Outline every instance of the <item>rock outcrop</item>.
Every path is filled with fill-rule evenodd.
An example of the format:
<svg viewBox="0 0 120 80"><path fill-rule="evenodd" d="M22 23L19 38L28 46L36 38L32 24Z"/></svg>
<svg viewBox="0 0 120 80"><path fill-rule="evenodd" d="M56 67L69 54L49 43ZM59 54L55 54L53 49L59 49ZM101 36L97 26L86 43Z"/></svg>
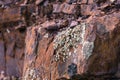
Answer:
<svg viewBox="0 0 120 80"><path fill-rule="evenodd" d="M7 80L18 78L21 80L115 80L120 80L120 49L119 51L120 45L120 1L118 0L60 0L4 0L6 1L0 0L0 21L1 19L0 26L0 73L1 71L0 79L9 79Z"/></svg>

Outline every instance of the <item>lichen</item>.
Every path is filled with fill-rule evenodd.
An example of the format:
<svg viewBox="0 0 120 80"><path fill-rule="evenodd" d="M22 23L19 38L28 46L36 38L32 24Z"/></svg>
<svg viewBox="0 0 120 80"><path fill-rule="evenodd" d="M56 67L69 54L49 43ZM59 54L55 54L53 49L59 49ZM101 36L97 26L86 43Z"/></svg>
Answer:
<svg viewBox="0 0 120 80"><path fill-rule="evenodd" d="M94 42L85 41L83 44L82 51L83 49L83 55L84 55L86 60L88 60L88 59L92 53L94 46Z"/></svg>
<svg viewBox="0 0 120 80"><path fill-rule="evenodd" d="M73 28L68 27L67 29L63 31L58 33L58 34L55 38L53 42L54 42L55 57L55 59L54 57L55 61L66 61L66 60L69 56L70 55L72 54L70 52L72 48L74 50L76 47L77 49L78 44L82 44L84 41L84 37L86 24L85 23L81 23L83 24L78 25Z"/></svg>
<svg viewBox="0 0 120 80"><path fill-rule="evenodd" d="M28 68L25 75L23 80L41 80L40 77L39 71L37 69L33 68Z"/></svg>

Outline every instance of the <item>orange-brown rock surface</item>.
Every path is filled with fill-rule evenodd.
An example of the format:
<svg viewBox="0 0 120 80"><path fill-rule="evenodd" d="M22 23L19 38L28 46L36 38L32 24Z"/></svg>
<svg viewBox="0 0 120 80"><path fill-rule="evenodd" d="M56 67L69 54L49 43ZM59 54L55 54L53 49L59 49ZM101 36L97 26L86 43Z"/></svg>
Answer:
<svg viewBox="0 0 120 80"><path fill-rule="evenodd" d="M119 80L120 78L120 20L120 0L1 0L0 3L0 61L0 80L13 80L17 79L22 80Z"/></svg>

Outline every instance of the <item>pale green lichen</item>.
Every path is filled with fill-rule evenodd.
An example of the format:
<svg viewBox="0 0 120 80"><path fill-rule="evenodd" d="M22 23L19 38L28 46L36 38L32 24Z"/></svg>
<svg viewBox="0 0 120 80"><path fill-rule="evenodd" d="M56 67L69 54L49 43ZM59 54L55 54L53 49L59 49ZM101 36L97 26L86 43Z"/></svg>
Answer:
<svg viewBox="0 0 120 80"><path fill-rule="evenodd" d="M24 80L41 80L40 77L39 71L37 69L33 68L28 68L23 79Z"/></svg>
<svg viewBox="0 0 120 80"><path fill-rule="evenodd" d="M55 57L55 59L54 57L55 61L60 61L58 60L63 61L64 61L71 55L70 50L73 49L77 48L78 43L79 44L82 44L84 41L84 37L86 24L84 23L83 23L79 25L74 27L75 28L67 28L67 29L63 31L58 33L58 34L55 38L53 42L54 42Z"/></svg>

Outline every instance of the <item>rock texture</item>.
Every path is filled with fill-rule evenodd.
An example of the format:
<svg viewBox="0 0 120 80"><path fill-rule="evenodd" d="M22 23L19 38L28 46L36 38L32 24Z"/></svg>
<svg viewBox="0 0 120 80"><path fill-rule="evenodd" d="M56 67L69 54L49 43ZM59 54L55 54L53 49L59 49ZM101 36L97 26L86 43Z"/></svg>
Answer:
<svg viewBox="0 0 120 80"><path fill-rule="evenodd" d="M118 0L60 0L1 0L0 3L0 61L0 80L2 79L13 80L17 78L20 80L119 80L120 78L120 49L119 51L120 45L120 1Z"/></svg>

